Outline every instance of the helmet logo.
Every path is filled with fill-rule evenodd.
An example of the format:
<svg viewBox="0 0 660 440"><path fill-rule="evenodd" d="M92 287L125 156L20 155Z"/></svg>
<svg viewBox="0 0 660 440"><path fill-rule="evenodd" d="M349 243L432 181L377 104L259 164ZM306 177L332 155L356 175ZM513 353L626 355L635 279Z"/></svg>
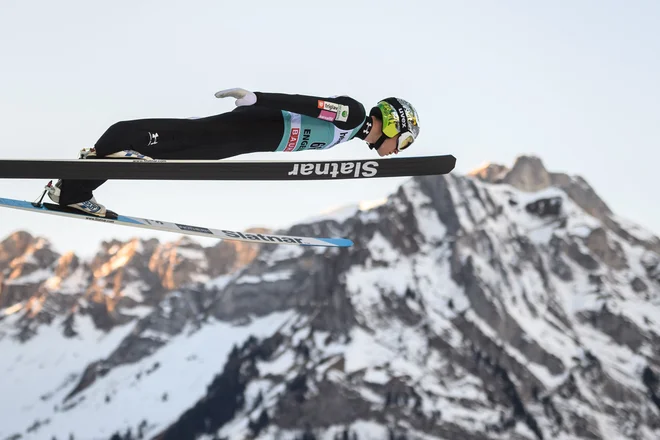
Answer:
<svg viewBox="0 0 660 440"><path fill-rule="evenodd" d="M398 111L400 116L401 126L401 131L404 131L408 128L407 119L405 112L403 108L404 107L398 107Z"/></svg>

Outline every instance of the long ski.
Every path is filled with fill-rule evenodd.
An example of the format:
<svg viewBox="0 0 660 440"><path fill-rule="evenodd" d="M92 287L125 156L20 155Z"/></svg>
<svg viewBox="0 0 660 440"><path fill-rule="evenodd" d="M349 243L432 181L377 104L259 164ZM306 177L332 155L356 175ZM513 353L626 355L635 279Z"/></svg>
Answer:
<svg viewBox="0 0 660 440"><path fill-rule="evenodd" d="M307 246L338 247L349 247L354 244L351 240L344 238L305 237L242 232L223 229L222 230L184 224L120 215L115 218L101 217L86 214L73 209L49 203L33 203L25 201L5 198L0 198L0 207L5 207L39 213L50 214L94 221L176 233L228 240L241 241L262 244L277 244Z"/></svg>
<svg viewBox="0 0 660 440"><path fill-rule="evenodd" d="M364 160L315 161L221 161L113 159L40 160L18 159L0 159L0 179L117 179L140 180L278 180L292 181L301 180L324 180L399 177L448 174L455 168L456 158L452 155L429 156Z"/></svg>

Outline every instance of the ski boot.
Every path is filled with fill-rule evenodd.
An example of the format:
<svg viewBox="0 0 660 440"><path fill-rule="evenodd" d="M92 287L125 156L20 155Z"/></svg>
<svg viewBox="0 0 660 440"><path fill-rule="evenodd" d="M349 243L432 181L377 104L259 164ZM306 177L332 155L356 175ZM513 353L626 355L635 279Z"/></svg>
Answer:
<svg viewBox="0 0 660 440"><path fill-rule="evenodd" d="M59 204L61 191L61 185L62 181L58 180L54 185L51 180L45 187L44 193L36 204L40 205L46 193L52 201L60 206L61 208L70 208L84 214L100 217L112 219L118 218L118 214L108 209L103 205L98 203L94 197L86 201L66 205L65 207Z"/></svg>
<svg viewBox="0 0 660 440"><path fill-rule="evenodd" d="M96 151L94 147L90 148L82 148L79 154L79 159L93 159L97 158L104 159L108 158L109 159L132 159L149 160L153 160L153 158L142 154L134 150L123 150L101 157L97 157Z"/></svg>

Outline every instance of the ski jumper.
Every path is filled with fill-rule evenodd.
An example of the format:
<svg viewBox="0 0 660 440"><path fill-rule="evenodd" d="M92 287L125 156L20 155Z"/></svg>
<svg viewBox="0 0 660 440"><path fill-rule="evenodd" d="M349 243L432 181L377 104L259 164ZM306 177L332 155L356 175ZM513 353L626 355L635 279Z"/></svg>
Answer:
<svg viewBox="0 0 660 440"><path fill-rule="evenodd" d="M355 138L365 139L371 127L363 105L349 96L323 97L256 92L257 100L254 105L238 107L230 112L202 118L176 119L141 119L118 122L109 127L94 146L98 158L123 150L133 150L155 159L190 160L218 160L243 154L262 152L289 152L327 149ZM107 180L73 180L62 179L60 204L65 205L90 200L93 191Z"/></svg>

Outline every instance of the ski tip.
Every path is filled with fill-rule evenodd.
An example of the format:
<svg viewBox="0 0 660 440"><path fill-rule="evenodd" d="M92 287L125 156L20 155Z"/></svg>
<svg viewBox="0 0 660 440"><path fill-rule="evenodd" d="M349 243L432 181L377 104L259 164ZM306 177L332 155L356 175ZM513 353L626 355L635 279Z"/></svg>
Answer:
<svg viewBox="0 0 660 440"><path fill-rule="evenodd" d="M329 248L330 247L349 247L353 246L354 242L352 240L344 238L319 238L320 241L328 243ZM311 245L306 245L309 246L318 246L318 244L309 244Z"/></svg>

